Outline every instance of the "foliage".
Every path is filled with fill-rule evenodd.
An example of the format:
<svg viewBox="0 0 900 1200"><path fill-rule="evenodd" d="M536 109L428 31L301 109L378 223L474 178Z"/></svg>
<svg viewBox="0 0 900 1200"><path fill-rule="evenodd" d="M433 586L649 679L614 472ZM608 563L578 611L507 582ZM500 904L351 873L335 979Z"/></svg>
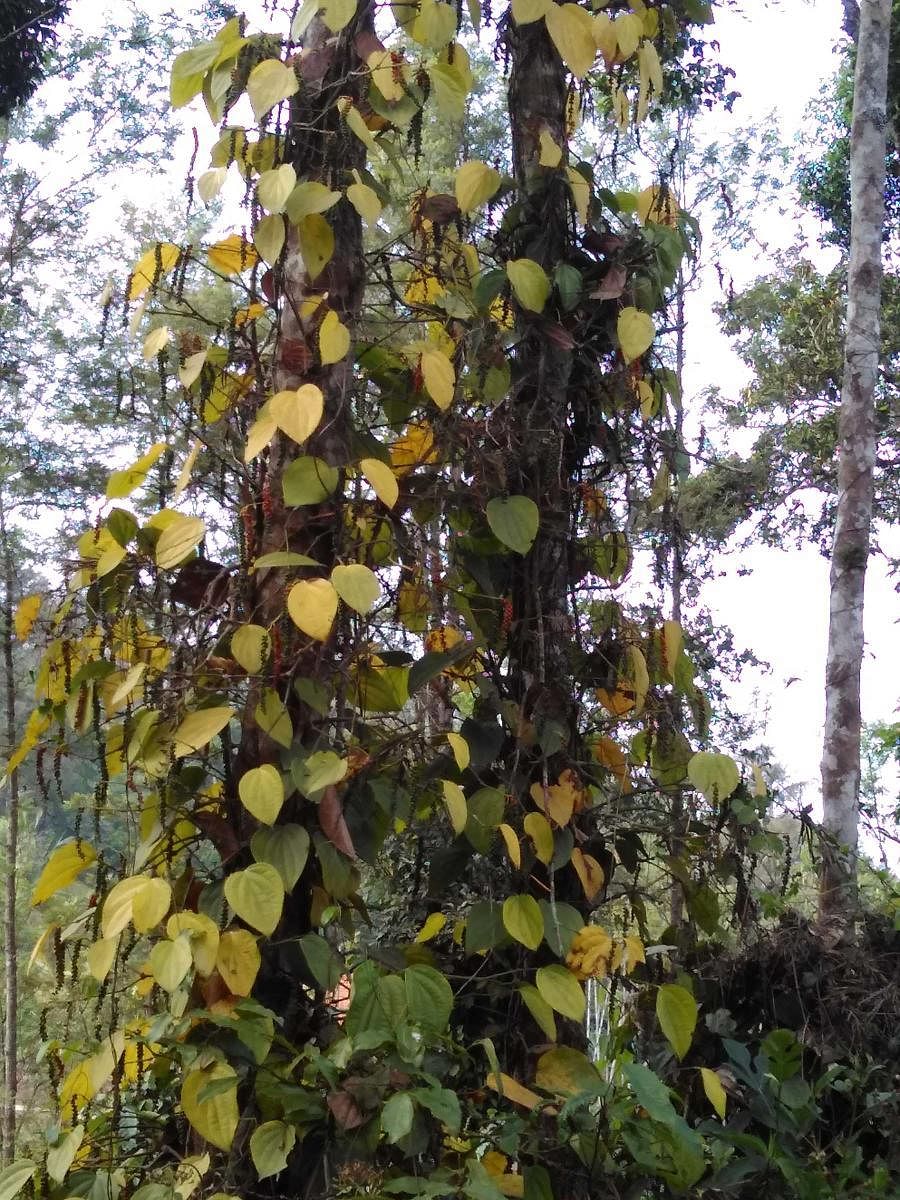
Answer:
<svg viewBox="0 0 900 1200"><path fill-rule="evenodd" d="M69 5L66 0L7 0L0 15L0 121L9 118L13 110L29 98L43 77L46 57L56 42L55 26L66 16Z"/></svg>

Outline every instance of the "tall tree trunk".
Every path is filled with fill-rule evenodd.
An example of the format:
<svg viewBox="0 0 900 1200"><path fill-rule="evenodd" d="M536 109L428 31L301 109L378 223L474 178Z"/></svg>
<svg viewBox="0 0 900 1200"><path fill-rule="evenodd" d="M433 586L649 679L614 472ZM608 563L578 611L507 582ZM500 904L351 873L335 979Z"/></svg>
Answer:
<svg viewBox="0 0 900 1200"><path fill-rule="evenodd" d="M0 1111L0 1156L4 1165L12 1161L15 1153L15 1138L17 1083L17 969L16 888L19 794L18 771L10 772L6 807L7 823L5 851L4 938L4 973L5 983L3 1049L4 1086ZM0 552L2 556L4 589L2 607L3 633L3 657L6 680L5 686L6 754L11 754L16 742L15 707L15 685L13 655L13 601L15 582L15 567L6 519L6 509L3 496L0 491Z"/></svg>
<svg viewBox="0 0 900 1200"><path fill-rule="evenodd" d="M861 0L851 144L851 232L845 360L839 430L838 501L832 551L829 636L826 670L826 711L822 769L824 826L831 840L825 849L820 880L820 916L847 919L855 908L861 725L860 674L864 643L864 589L872 519L875 446L874 401L880 352L881 256L884 212L886 100L891 8L890 0Z"/></svg>

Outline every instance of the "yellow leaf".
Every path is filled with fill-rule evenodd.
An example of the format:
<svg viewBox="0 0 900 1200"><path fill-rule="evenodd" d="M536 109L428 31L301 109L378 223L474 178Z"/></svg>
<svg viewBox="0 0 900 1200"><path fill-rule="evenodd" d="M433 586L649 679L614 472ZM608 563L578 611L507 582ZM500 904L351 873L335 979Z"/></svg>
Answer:
<svg viewBox="0 0 900 1200"><path fill-rule="evenodd" d="M602 888L605 878L603 869L594 857L576 848L572 850L571 861L581 883L587 900L592 901Z"/></svg>
<svg viewBox="0 0 900 1200"><path fill-rule="evenodd" d="M518 838L512 827L505 823L502 823L497 827L503 839L511 862L516 869L521 868L521 850Z"/></svg>
<svg viewBox="0 0 900 1200"><path fill-rule="evenodd" d="M420 365L425 386L430 396L442 411L446 411L451 405L455 388L455 370L447 355L435 348L428 346L421 352Z"/></svg>
<svg viewBox="0 0 900 1200"><path fill-rule="evenodd" d="M144 341L142 349L142 355L145 361L155 358L167 345L170 339L171 334L168 326L160 326L149 333Z"/></svg>
<svg viewBox="0 0 900 1200"><path fill-rule="evenodd" d="M271 214L262 218L255 227L253 234L254 246L263 260L271 266L277 262L285 242L285 227L283 217L279 214Z"/></svg>
<svg viewBox="0 0 900 1200"><path fill-rule="evenodd" d="M470 752L468 743L460 734L453 732L449 732L446 736L454 756L457 767L460 771L464 770L469 766L470 758Z"/></svg>
<svg viewBox="0 0 900 1200"><path fill-rule="evenodd" d="M181 935L187 935L196 969L201 976L209 977L216 968L220 939L219 931L213 920L204 914L186 911L173 914L168 920L166 928L167 936L174 941Z"/></svg>
<svg viewBox="0 0 900 1200"><path fill-rule="evenodd" d="M173 753L176 758L184 757L206 746L228 723L234 713L233 707L217 706L189 713L173 733L174 748Z"/></svg>
<svg viewBox="0 0 900 1200"><path fill-rule="evenodd" d="M556 168L562 160L562 150L546 128L541 130L539 141L539 164L545 167Z"/></svg>
<svg viewBox="0 0 900 1200"><path fill-rule="evenodd" d="M663 668L670 679L674 679L675 668L683 646L683 634L681 626L677 621L668 620L663 622L660 638L662 664Z"/></svg>
<svg viewBox="0 0 900 1200"><path fill-rule="evenodd" d="M349 328L340 321L337 313L332 310L327 313L319 330L319 351L322 365L329 365L338 362L345 357L349 350L351 341Z"/></svg>
<svg viewBox="0 0 900 1200"><path fill-rule="evenodd" d="M226 275L235 275L255 265L260 260L254 248L242 235L232 234L213 245L208 251L207 255L209 263Z"/></svg>
<svg viewBox="0 0 900 1200"><path fill-rule="evenodd" d="M390 447L391 464L397 477L403 477L417 466L437 462L439 457L434 442L433 432L429 424L409 424L406 432L395 440Z"/></svg>
<svg viewBox="0 0 900 1200"><path fill-rule="evenodd" d="M754 762L750 764L753 781L752 794L755 798L763 798L768 794L766 781L762 771L758 764Z"/></svg>
<svg viewBox="0 0 900 1200"><path fill-rule="evenodd" d="M490 1072L486 1081L488 1086L512 1102L531 1110L539 1106L542 1102L540 1096L505 1073Z"/></svg>
<svg viewBox="0 0 900 1200"><path fill-rule="evenodd" d="M263 449L268 446L278 429L276 421L266 412L255 420L248 430L247 441L244 453L244 462L249 464Z"/></svg>
<svg viewBox="0 0 900 1200"><path fill-rule="evenodd" d="M509 261L505 267L515 297L524 308L539 313L543 310L551 288L550 280L539 264L530 259L524 258Z"/></svg>
<svg viewBox="0 0 900 1200"><path fill-rule="evenodd" d="M271 935L277 926L283 909L284 889L281 877L275 867L268 863L260 862L227 876L224 886L225 898L236 914L246 923L266 935Z"/></svg>
<svg viewBox="0 0 900 1200"><path fill-rule="evenodd" d="M498 172L484 163L476 160L471 160L464 163L458 168L455 178L455 195L460 209L464 214L479 208L495 195L500 186L501 178Z"/></svg>
<svg viewBox="0 0 900 1200"><path fill-rule="evenodd" d="M324 396L320 389L312 384L305 384L295 391L282 391L273 396L268 405L268 414L282 431L294 441L300 444L304 443L320 424L324 410Z"/></svg>
<svg viewBox="0 0 900 1200"><path fill-rule="evenodd" d="M520 25L533 22L546 16L555 0L512 0L511 11L516 22Z"/></svg>
<svg viewBox="0 0 900 1200"><path fill-rule="evenodd" d="M645 76L656 95L661 95L663 90L663 78L661 65L657 50L651 42L645 41L638 50L638 58L642 80Z"/></svg>
<svg viewBox="0 0 900 1200"><path fill-rule="evenodd" d="M544 864L549 864L553 858L554 846L552 829L544 813L532 812L526 815L523 823L525 832L532 841L537 858Z"/></svg>
<svg viewBox="0 0 900 1200"><path fill-rule="evenodd" d="M192 964L192 957L189 944L186 938L179 938L173 941L169 940L158 942L151 950L148 961L150 970L157 983L167 992L172 993L180 986Z"/></svg>
<svg viewBox="0 0 900 1200"><path fill-rule="evenodd" d="M227 175L227 167L215 167L201 174L197 180L197 191L202 201L208 206L216 197L224 185Z"/></svg>
<svg viewBox="0 0 900 1200"><path fill-rule="evenodd" d="M135 929L138 933L147 933L159 924L170 908L172 899L171 886L164 880L157 877L145 877L142 888L135 893L132 900L132 918Z"/></svg>
<svg viewBox="0 0 900 1200"><path fill-rule="evenodd" d="M205 522L199 518L174 513L160 535L155 547L155 557L157 566L165 570L177 567L193 552L206 533Z"/></svg>
<svg viewBox="0 0 900 1200"><path fill-rule="evenodd" d="M324 0L323 10L323 21L334 34L347 26L356 13L356 0Z"/></svg>
<svg viewBox="0 0 900 1200"><path fill-rule="evenodd" d="M30 976L36 964L44 951L52 942L55 933L60 930L60 925L56 922L51 922L42 932L36 941L29 956L28 963L26 969L26 976Z"/></svg>
<svg viewBox="0 0 900 1200"><path fill-rule="evenodd" d="M586 225L590 198L590 186L586 178L573 167L567 167L567 174L575 208L581 223Z"/></svg>
<svg viewBox="0 0 900 1200"><path fill-rule="evenodd" d="M181 1107L191 1125L204 1139L220 1149L228 1151L231 1147L238 1122L237 1089L237 1075L232 1066L217 1061L204 1068L190 1070L184 1078L181 1090ZM223 1090L216 1089L209 1098L201 1102L199 1096L213 1084L233 1079L233 1086Z"/></svg>
<svg viewBox="0 0 900 1200"><path fill-rule="evenodd" d="M115 938L128 925L132 918L134 897L141 891L147 876L140 875L127 877L115 884L104 901L101 920L102 936L107 939Z"/></svg>
<svg viewBox="0 0 900 1200"><path fill-rule="evenodd" d="M246 996L250 994L261 965L261 957L255 936L247 930L237 929L225 932L220 937L217 955L216 966L219 973L232 994L239 996Z"/></svg>
<svg viewBox="0 0 900 1200"><path fill-rule="evenodd" d="M325 217L318 213L312 213L303 217L297 225L298 238L301 255L311 280L315 280L333 256L335 247L333 230Z"/></svg>
<svg viewBox="0 0 900 1200"><path fill-rule="evenodd" d="M399 488L396 478L388 465L378 459L368 458L360 460L360 469L363 475L374 491L377 497L389 508L395 505L399 496Z"/></svg>
<svg viewBox="0 0 900 1200"><path fill-rule="evenodd" d="M468 810L465 795L461 787L453 781L442 780L443 796L454 833L458 835L462 833L468 821Z"/></svg>
<svg viewBox="0 0 900 1200"><path fill-rule="evenodd" d="M455 7L437 0L420 0L419 12L412 25L411 36L415 41L432 49L439 50L445 47L455 37L457 26L457 13Z"/></svg>
<svg viewBox="0 0 900 1200"><path fill-rule="evenodd" d="M656 332L654 324L649 315L634 307L626 307L620 312L617 322L617 333L622 355L627 365L643 355L652 344Z"/></svg>
<svg viewBox="0 0 900 1200"><path fill-rule="evenodd" d="M700 1070L704 1091L707 1098L719 1117L724 1121L726 1114L727 1098L725 1090L716 1071L702 1066Z"/></svg>
<svg viewBox="0 0 900 1200"><path fill-rule="evenodd" d="M173 499L177 500L183 493L189 484L192 471L202 448L201 439L195 439L179 473L173 493Z"/></svg>
<svg viewBox="0 0 900 1200"><path fill-rule="evenodd" d="M607 66L612 65L616 57L618 48L614 24L608 15L604 13L599 13L594 16L594 37L597 47L603 56Z"/></svg>
<svg viewBox="0 0 900 1200"><path fill-rule="evenodd" d="M637 197L637 213L644 225L651 222L671 227L675 226L680 206L670 188L653 185L642 190Z"/></svg>
<svg viewBox="0 0 900 1200"><path fill-rule="evenodd" d="M331 574L331 583L338 596L350 607L362 615L366 615L373 609L381 594L381 587L377 577L370 569L361 564L335 566Z"/></svg>
<svg viewBox="0 0 900 1200"><path fill-rule="evenodd" d="M73 882L83 870L97 860L96 852L90 844L80 839L74 839L63 844L55 849L41 871L32 893L31 904L35 906L45 901Z"/></svg>
<svg viewBox="0 0 900 1200"><path fill-rule="evenodd" d="M574 3L567 3L562 5L551 5L545 16L547 30L562 59L576 77L580 78L587 74L593 65L596 54L593 18L587 10Z"/></svg>
<svg viewBox="0 0 900 1200"><path fill-rule="evenodd" d="M350 131L371 150L377 153L379 149L378 144L358 109L353 105L349 97L343 97L336 103Z"/></svg>
<svg viewBox="0 0 900 1200"><path fill-rule="evenodd" d="M168 443L160 442L151 447L149 451L133 463L130 467L111 473L107 484L106 493L106 499L119 499L127 496L144 482L150 469L168 448Z"/></svg>
<svg viewBox="0 0 900 1200"><path fill-rule="evenodd" d="M89 971L93 978L102 983L109 973L115 960L119 938L117 936L112 938L102 938L91 944L88 948L86 957Z"/></svg>
<svg viewBox="0 0 900 1200"><path fill-rule="evenodd" d="M264 627L254 624L241 625L232 635L230 645L232 655L236 662L249 674L258 674L262 669L269 656L271 644L269 633Z"/></svg>
<svg viewBox="0 0 900 1200"><path fill-rule="evenodd" d="M180 247L171 243L157 243L143 254L133 269L127 297L129 301L139 299L149 290L155 279L173 268L177 262L180 254Z"/></svg>
<svg viewBox="0 0 900 1200"><path fill-rule="evenodd" d="M257 768L251 768L241 777L238 788L239 796L245 808L263 824L272 825L276 820L284 802L285 794L282 779L276 767L270 764L264 764Z"/></svg>
<svg viewBox="0 0 900 1200"><path fill-rule="evenodd" d="M643 24L641 18L635 14L625 14L618 16L614 23L619 52L623 60L629 58L637 50L640 40L643 35Z"/></svg>
<svg viewBox="0 0 900 1200"><path fill-rule="evenodd" d="M27 638L33 627L41 607L42 599L41 594L32 594L23 598L16 607L13 623L16 638L20 640Z"/></svg>
<svg viewBox="0 0 900 1200"><path fill-rule="evenodd" d="M329 636L337 610L338 602L338 594L330 581L325 579L312 579L298 582L292 587L287 600L287 609L290 616L299 629L313 639L323 641Z"/></svg>
<svg viewBox="0 0 900 1200"><path fill-rule="evenodd" d="M278 214L283 212L288 199L296 186L297 182L296 171L290 164L285 163L276 168L262 173L259 178L257 186L257 195L261 206L270 214Z"/></svg>
<svg viewBox="0 0 900 1200"><path fill-rule="evenodd" d="M291 223L297 225L307 216L324 213L334 206L340 199L340 193L315 180L305 180L296 185L286 203L286 213Z"/></svg>
<svg viewBox="0 0 900 1200"><path fill-rule="evenodd" d="M428 942L438 935L445 926L447 922L447 916L440 912L436 912L429 915L422 927L414 939L416 943L424 944Z"/></svg>
<svg viewBox="0 0 900 1200"><path fill-rule="evenodd" d="M382 208L381 202L376 192L369 186L360 182L356 182L347 188L347 197L359 215L369 227L373 227L377 222L381 214Z"/></svg>
<svg viewBox="0 0 900 1200"><path fill-rule="evenodd" d="M383 49L377 49L368 55L366 59L375 86L387 102L396 102L402 100L405 94L402 82L402 76L396 68L394 58L390 51ZM348 189L348 198L350 198L350 189ZM359 209L361 217L365 215Z"/></svg>
<svg viewBox="0 0 900 1200"><path fill-rule="evenodd" d="M299 85L293 69L277 59L271 58L258 63L249 74L246 89L257 122L278 103L296 93Z"/></svg>

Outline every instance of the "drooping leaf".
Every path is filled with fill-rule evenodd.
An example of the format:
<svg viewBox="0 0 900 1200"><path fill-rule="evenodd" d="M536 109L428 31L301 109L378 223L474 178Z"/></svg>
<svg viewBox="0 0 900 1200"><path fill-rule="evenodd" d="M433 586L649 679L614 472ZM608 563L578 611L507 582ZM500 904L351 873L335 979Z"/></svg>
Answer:
<svg viewBox="0 0 900 1200"><path fill-rule="evenodd" d="M536 899L528 895L516 895L507 897L503 904L503 923L510 936L531 950L536 950L544 936L544 919Z"/></svg>
<svg viewBox="0 0 900 1200"><path fill-rule="evenodd" d="M545 15L547 30L562 59L577 78L582 78L592 67L596 54L593 19L588 10L572 2L560 5L554 4L549 7Z"/></svg>
<svg viewBox="0 0 900 1200"><path fill-rule="evenodd" d="M261 957L256 938L249 930L237 929L227 931L221 935L217 955L217 968L229 990L235 995L246 996L250 994L261 965Z"/></svg>
<svg viewBox="0 0 900 1200"><path fill-rule="evenodd" d="M506 271L516 298L524 308L537 313L542 313L551 290L551 281L539 264L530 259L523 258L508 261Z"/></svg>
<svg viewBox="0 0 900 1200"><path fill-rule="evenodd" d="M276 868L267 863L255 863L241 871L234 872L226 878L224 889L225 897L236 914L249 925L266 935L273 933L281 917L284 899L284 891L281 876Z"/></svg>
<svg viewBox="0 0 900 1200"><path fill-rule="evenodd" d="M186 756L203 748L225 727L234 714L234 710L229 707L220 706L200 710L190 713L183 719L173 734L173 753L176 758Z"/></svg>
<svg viewBox="0 0 900 1200"><path fill-rule="evenodd" d="M330 581L325 579L303 580L294 585L288 596L287 609L292 620L302 632L313 639L323 641L327 639L330 633L338 607L338 594Z"/></svg>
<svg viewBox="0 0 900 1200"><path fill-rule="evenodd" d="M272 1120L257 1126L250 1138L250 1153L259 1181L278 1174L286 1168L288 1157L296 1142L296 1131L294 1127L278 1120Z"/></svg>
<svg viewBox="0 0 900 1200"><path fill-rule="evenodd" d="M537 535L540 517L538 507L530 498L523 496L513 496L506 498L495 498L488 502L486 512L487 520L492 532L502 544L522 555L527 554Z"/></svg>
<svg viewBox="0 0 900 1200"><path fill-rule="evenodd" d="M462 164L457 170L455 178L455 191L457 202L461 211L467 213L479 208L495 195L500 186L501 178L498 172L484 163L476 160L471 160Z"/></svg>
<svg viewBox="0 0 900 1200"><path fill-rule="evenodd" d="M40 904L73 882L80 873L96 861L97 855L92 846L82 839L75 839L65 843L54 850L44 866L33 889L31 900L33 906Z"/></svg>
<svg viewBox="0 0 900 1200"><path fill-rule="evenodd" d="M561 1014L577 1021L583 1020L586 1004L584 990L573 974L565 967L558 965L553 965L538 968L535 980L538 992L550 1007Z"/></svg>
<svg viewBox="0 0 900 1200"><path fill-rule="evenodd" d="M290 97L298 90L299 84L293 69L277 59L271 58L258 63L251 71L247 81L246 89L255 118L258 122L272 108L281 101Z"/></svg>
<svg viewBox="0 0 900 1200"><path fill-rule="evenodd" d="M271 640L268 632L264 627L254 624L241 625L232 635L230 645L232 655L239 665L249 674L258 674L262 669L270 653Z"/></svg>
<svg viewBox="0 0 900 1200"><path fill-rule="evenodd" d="M181 564L195 549L206 533L205 523L202 519L181 514L173 514L174 519L163 529L156 544L155 555L157 566L164 570L171 569Z"/></svg>
<svg viewBox="0 0 900 1200"><path fill-rule="evenodd" d="M620 312L617 322L617 333L620 347L625 362L630 363L643 355L653 342L656 333L655 326L650 316L634 307L626 307Z"/></svg>
<svg viewBox="0 0 900 1200"><path fill-rule="evenodd" d="M688 777L692 785L701 792L709 803L721 803L733 793L740 783L740 772L738 766L730 756L706 751L701 751L694 754L688 762Z"/></svg>
<svg viewBox="0 0 900 1200"><path fill-rule="evenodd" d="M717 1071L702 1066L700 1070L704 1091L708 1100L719 1117L724 1121L726 1114L727 1096Z"/></svg>
<svg viewBox="0 0 900 1200"><path fill-rule="evenodd" d="M227 1152L231 1147L238 1123L237 1088L238 1079L233 1067L217 1060L205 1068L194 1068L185 1075L181 1090L181 1105L184 1113L193 1128L212 1145ZM223 1089L212 1091L210 1084L223 1083ZM200 1095L206 1089L210 1090L209 1098L201 1100Z"/></svg>
<svg viewBox="0 0 900 1200"><path fill-rule="evenodd" d="M268 863L276 869L281 877L285 892L292 892L307 862L310 848L310 839L307 830L299 824L287 823L256 831L251 840L251 851L256 861Z"/></svg>
<svg viewBox="0 0 900 1200"><path fill-rule="evenodd" d="M361 564L335 566L331 574L331 583L338 596L350 607L362 615L366 615L373 609L381 594L381 588L377 576L367 567Z"/></svg>
<svg viewBox="0 0 900 1200"><path fill-rule="evenodd" d="M281 776L276 767L271 764L264 764L259 767L251 768L241 777L238 787L239 796L245 808L258 820L266 825L273 825L284 802L284 787Z"/></svg>
<svg viewBox="0 0 900 1200"><path fill-rule="evenodd" d="M683 1059L690 1047L697 1021L698 1007L695 999L687 989L677 984L663 984L657 990L656 1011L660 1026L678 1059Z"/></svg>

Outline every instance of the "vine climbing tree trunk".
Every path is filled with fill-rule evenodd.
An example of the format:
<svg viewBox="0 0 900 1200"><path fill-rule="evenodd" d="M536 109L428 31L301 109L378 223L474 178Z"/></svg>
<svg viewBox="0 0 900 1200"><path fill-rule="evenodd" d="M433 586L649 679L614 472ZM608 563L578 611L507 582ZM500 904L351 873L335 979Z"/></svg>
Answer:
<svg viewBox="0 0 900 1200"><path fill-rule="evenodd" d="M16 904L19 797L18 772L14 770L9 774L6 804L5 879L3 925L4 935L3 1092L0 1108L0 1155L3 1165L10 1163L15 1155L17 1080L17 1011L18 1005ZM0 490L0 552L3 573L2 632L5 681L5 730L6 754L10 754L16 742L15 707L15 682L13 656L13 622L15 579L15 567L7 522L6 504Z"/></svg>
<svg viewBox="0 0 900 1200"><path fill-rule="evenodd" d="M890 0L863 0L860 7L851 145L851 196L852 220L844 370L839 432L838 502L832 552L829 632L826 671L826 710L822 770L824 826L831 840L825 849L820 880L820 916L846 920L855 905L861 727L860 676L864 642L864 592L872 516L875 445L874 404L880 351L881 257L884 212L886 101L891 9Z"/></svg>

